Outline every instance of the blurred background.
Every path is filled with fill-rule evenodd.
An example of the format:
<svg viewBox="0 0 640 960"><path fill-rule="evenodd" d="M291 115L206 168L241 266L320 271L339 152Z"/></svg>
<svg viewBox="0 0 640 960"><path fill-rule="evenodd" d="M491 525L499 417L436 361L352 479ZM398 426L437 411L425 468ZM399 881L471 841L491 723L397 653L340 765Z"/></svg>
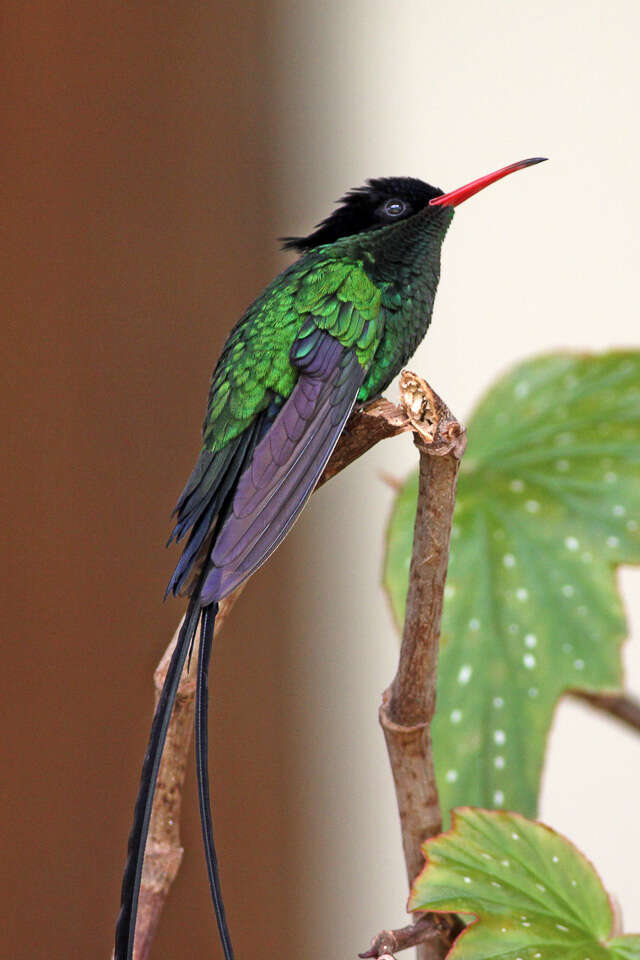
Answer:
<svg viewBox="0 0 640 960"><path fill-rule="evenodd" d="M210 370L231 324L286 260L273 238L310 230L343 191L370 176L408 173L449 189L517 158L543 154L552 161L482 194L460 210L446 242L434 325L413 362L463 419L495 375L520 358L559 346L591 350L638 344L637 265L640 259L637 108L640 86L636 46L640 9L633 0L554 2L325 0L321 3L60 3L8 5L2 33L4 246L6 339L3 390L7 544L4 551L4 613L2 838L7 957L109 957L130 816L150 720L152 672L181 614L181 604L160 601L176 555L164 551L171 508L195 459ZM286 544L251 583L214 651L212 724L215 817L230 921L239 954L353 957L379 928L404 922L405 880L392 785L376 716L379 698L394 673L397 641L379 584L383 533L391 496L379 473L405 474L415 461L410 441L400 438L378 448L317 495ZM640 743L613 723L571 702L559 708L545 772L541 817L582 846L622 905L626 930L640 930L637 870ZM219 956L201 852L192 771L184 800L184 862L161 924L154 957ZM640 692L640 572L625 570L620 575L634 636L624 653L629 688Z"/></svg>

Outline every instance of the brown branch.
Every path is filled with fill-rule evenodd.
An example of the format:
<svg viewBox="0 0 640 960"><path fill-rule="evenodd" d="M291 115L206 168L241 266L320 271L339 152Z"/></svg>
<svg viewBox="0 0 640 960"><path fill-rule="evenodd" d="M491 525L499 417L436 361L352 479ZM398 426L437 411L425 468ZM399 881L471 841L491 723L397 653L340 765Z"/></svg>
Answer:
<svg viewBox="0 0 640 960"><path fill-rule="evenodd" d="M380 441L411 430L411 423L405 410L382 398L365 407L354 410L328 464L323 473L317 486L319 487L360 457Z"/></svg>
<svg viewBox="0 0 640 960"><path fill-rule="evenodd" d="M370 949L357 955L364 960L383 960L396 952L423 944L432 943L439 954L446 953L450 946L450 927L447 917L433 914L424 914L413 924L394 930L383 930L373 938Z"/></svg>
<svg viewBox="0 0 640 960"><path fill-rule="evenodd" d="M572 696L613 717L636 731L640 732L640 702L627 694L615 694L595 693L579 690L570 690Z"/></svg>
<svg viewBox="0 0 640 960"><path fill-rule="evenodd" d="M409 413L420 455L419 490L404 628L397 673L390 687L384 694L380 714L395 785L409 886L423 868L422 843L441 831L442 825L430 739L430 726L435 710L437 663L444 590L449 554L449 545L459 467L466 443L464 430L443 402L420 377L405 372L400 380L403 404ZM428 941L424 939L418 949L418 958L433 960L444 956L460 928L457 920L452 917L437 923L445 922L449 928L446 936ZM423 923L436 923L433 917Z"/></svg>
<svg viewBox="0 0 640 960"><path fill-rule="evenodd" d="M157 780L141 882L134 948L134 960L147 960L163 907L180 865L183 852L179 833L182 792L192 737L195 703L195 678L186 668L180 682ZM354 411L318 484L322 485L380 441L412 429L406 411L381 398L365 408ZM179 631L179 625L154 674L156 703L161 691ZM221 602L216 619L216 633L220 630L242 590L242 586ZM193 658L197 659L199 634L193 652Z"/></svg>

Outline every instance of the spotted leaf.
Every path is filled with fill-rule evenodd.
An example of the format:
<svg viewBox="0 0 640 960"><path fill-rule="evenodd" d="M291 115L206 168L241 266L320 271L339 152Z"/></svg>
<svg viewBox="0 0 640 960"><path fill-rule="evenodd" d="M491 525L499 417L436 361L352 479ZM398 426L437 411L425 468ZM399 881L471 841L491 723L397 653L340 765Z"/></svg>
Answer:
<svg viewBox="0 0 640 960"><path fill-rule="evenodd" d="M428 863L415 882L409 904L411 910L449 911L472 915L477 919L458 937L447 960L618 960L640 960L640 936L612 937L614 921L611 903L595 870L586 858L564 837L541 824L512 813L462 808L454 811L453 830L430 840L423 847Z"/></svg>
<svg viewBox="0 0 640 960"><path fill-rule="evenodd" d="M614 573L617 563L640 563L640 353L628 351L592 356L565 354L547 355L525 363L503 377L485 396L468 424L469 445L461 469L444 606L437 707L433 735L435 759L443 809L463 804L512 809L534 816L545 744L555 704L566 689L615 690L621 687L620 645L628 631ZM403 619L418 483L414 474L397 496L388 532L385 583L398 623Z"/></svg>

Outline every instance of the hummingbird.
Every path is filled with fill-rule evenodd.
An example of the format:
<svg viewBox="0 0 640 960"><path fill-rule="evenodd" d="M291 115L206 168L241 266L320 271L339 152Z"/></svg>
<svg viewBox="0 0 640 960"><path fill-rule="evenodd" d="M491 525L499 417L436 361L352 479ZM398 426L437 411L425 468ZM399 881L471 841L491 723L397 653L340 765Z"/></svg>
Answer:
<svg viewBox="0 0 640 960"><path fill-rule="evenodd" d="M199 804L208 877L225 960L233 960L233 949L226 921L212 827L207 750L208 670L218 603L265 563L289 531L315 487L354 407L377 399L410 358L429 328L440 274L441 248L456 206L501 178L547 158L531 158L511 164L448 193L421 180L407 177L376 178L344 194L335 210L307 236L284 238L284 246L300 256L265 288L231 330L211 377L200 455L175 508L176 522L170 540L187 540L166 592L190 598L153 720L129 841L115 940L114 960L132 960L141 874L157 774L180 677L200 624L200 643L196 673L195 743Z"/></svg>

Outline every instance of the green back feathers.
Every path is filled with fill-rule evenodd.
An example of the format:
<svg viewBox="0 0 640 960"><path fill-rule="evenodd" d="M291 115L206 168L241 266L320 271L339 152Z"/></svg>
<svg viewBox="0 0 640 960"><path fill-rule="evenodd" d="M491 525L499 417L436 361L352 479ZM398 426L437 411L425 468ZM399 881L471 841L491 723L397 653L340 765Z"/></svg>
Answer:
<svg viewBox="0 0 640 960"><path fill-rule="evenodd" d="M355 349L357 360L365 370L369 368L383 333L383 316L381 310L381 291L366 274L361 263L343 258L337 259L325 254L299 261L279 276L250 307L231 333L213 375L203 432L205 448L211 451L219 450L246 428L255 415L268 407L274 394L284 398L289 396L297 380L296 358L301 361L311 347L315 330L326 330L346 347Z"/></svg>

